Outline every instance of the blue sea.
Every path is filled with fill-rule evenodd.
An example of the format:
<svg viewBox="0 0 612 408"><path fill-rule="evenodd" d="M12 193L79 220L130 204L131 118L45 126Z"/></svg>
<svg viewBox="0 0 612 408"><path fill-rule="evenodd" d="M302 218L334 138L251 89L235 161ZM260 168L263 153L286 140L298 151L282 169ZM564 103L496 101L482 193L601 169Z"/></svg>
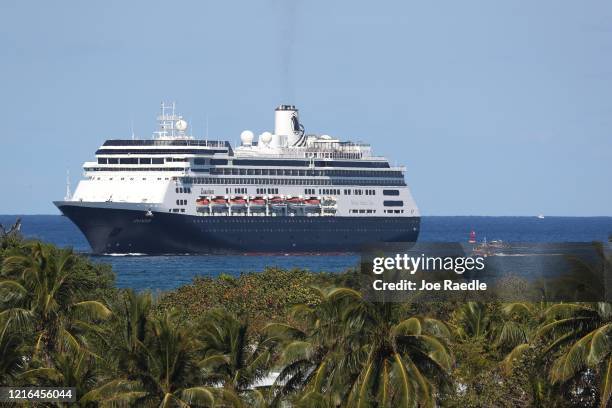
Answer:
<svg viewBox="0 0 612 408"><path fill-rule="evenodd" d="M216 276L222 273L237 275L247 272L258 272L269 266L284 268L304 268L314 272L318 271L339 272L358 265L359 255L353 253L294 255L289 254L149 256L90 256L94 262L111 264L116 274L117 286L137 289L168 290L190 283L197 276ZM532 217L434 216L436 217L423 217L419 242L467 242L471 230L476 231L478 240L502 240L508 242L578 242L607 241L612 232L612 217L548 217L541 219ZM57 215L26 215L22 217L22 231L25 236L40 239L64 247L71 247L79 252L88 254L90 249L83 235L67 218ZM0 223L5 226L12 225L18 215L0 215Z"/></svg>

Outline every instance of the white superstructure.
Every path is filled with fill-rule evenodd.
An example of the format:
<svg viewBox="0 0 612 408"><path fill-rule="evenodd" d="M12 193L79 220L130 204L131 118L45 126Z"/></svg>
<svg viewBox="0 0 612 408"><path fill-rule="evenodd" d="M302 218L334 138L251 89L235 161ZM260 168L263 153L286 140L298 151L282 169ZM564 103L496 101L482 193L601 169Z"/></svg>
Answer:
<svg viewBox="0 0 612 408"><path fill-rule="evenodd" d="M393 166L383 157L374 156L369 145L343 141L327 135L306 134L300 122L297 109L290 105L280 105L275 112L274 133L264 132L256 137L252 131L243 131L240 137L241 145L234 148L226 141L200 140L191 137L188 125L184 118L176 113L174 104L163 104L158 119L159 127L150 140L108 140L96 151L96 161L83 163L85 179L80 181L74 193L65 202L106 208L133 209L149 212L167 212L205 217L230 215L267 216L419 217L418 209L404 180L405 168Z"/></svg>

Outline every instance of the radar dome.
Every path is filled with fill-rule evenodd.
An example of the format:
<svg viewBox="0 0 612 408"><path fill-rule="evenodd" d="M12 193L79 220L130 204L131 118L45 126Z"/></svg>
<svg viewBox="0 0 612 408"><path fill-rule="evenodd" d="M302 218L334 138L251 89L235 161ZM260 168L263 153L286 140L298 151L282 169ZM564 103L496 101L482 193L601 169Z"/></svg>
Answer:
<svg viewBox="0 0 612 408"><path fill-rule="evenodd" d="M244 130L243 132L242 130L240 137L242 144L243 145L248 146L252 145L253 139L254 139L254 135L252 131L248 130Z"/></svg>
<svg viewBox="0 0 612 408"><path fill-rule="evenodd" d="M259 140L264 144L266 145L269 144L272 139L272 134L269 132L264 132L259 136Z"/></svg>
<svg viewBox="0 0 612 408"><path fill-rule="evenodd" d="M186 121L182 119L179 119L175 124L175 128L180 131L184 131L186 130L188 125Z"/></svg>

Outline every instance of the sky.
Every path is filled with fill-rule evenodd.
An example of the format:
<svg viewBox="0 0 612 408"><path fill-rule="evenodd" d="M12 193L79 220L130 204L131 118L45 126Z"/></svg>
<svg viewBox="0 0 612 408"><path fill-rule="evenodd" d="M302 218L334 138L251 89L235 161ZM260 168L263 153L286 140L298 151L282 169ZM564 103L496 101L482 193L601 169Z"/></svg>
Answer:
<svg viewBox="0 0 612 408"><path fill-rule="evenodd" d="M0 214L59 214L51 202L65 195L66 171L70 171L73 186L82 176L81 166L107 138L130 138L132 126L137 137L150 138L161 100L175 101L197 137L205 136L207 118L209 138L237 141L241 131L248 128L257 134L273 128L273 109L283 102L297 105L307 132L372 143L374 152L406 167L406 180L423 215L556 215L577 216L612 215L612 1L541 0L483 1L263 1L38 1L2 0L0 34Z"/></svg>

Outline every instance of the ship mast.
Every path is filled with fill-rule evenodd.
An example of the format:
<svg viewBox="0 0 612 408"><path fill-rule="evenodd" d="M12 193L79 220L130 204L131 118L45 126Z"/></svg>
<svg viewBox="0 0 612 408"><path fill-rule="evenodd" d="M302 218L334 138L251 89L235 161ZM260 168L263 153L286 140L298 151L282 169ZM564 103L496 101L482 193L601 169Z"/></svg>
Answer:
<svg viewBox="0 0 612 408"><path fill-rule="evenodd" d="M67 170L66 177L66 194L64 200L66 201L70 201L72 196L71 192L70 177L69 170Z"/></svg>
<svg viewBox="0 0 612 408"><path fill-rule="evenodd" d="M158 124L158 130L154 132L154 138L161 139L191 139L192 137L187 135L185 131L187 130L187 122L184 120L182 115L176 115L175 102L169 103L161 102L161 110L160 114L157 118Z"/></svg>

